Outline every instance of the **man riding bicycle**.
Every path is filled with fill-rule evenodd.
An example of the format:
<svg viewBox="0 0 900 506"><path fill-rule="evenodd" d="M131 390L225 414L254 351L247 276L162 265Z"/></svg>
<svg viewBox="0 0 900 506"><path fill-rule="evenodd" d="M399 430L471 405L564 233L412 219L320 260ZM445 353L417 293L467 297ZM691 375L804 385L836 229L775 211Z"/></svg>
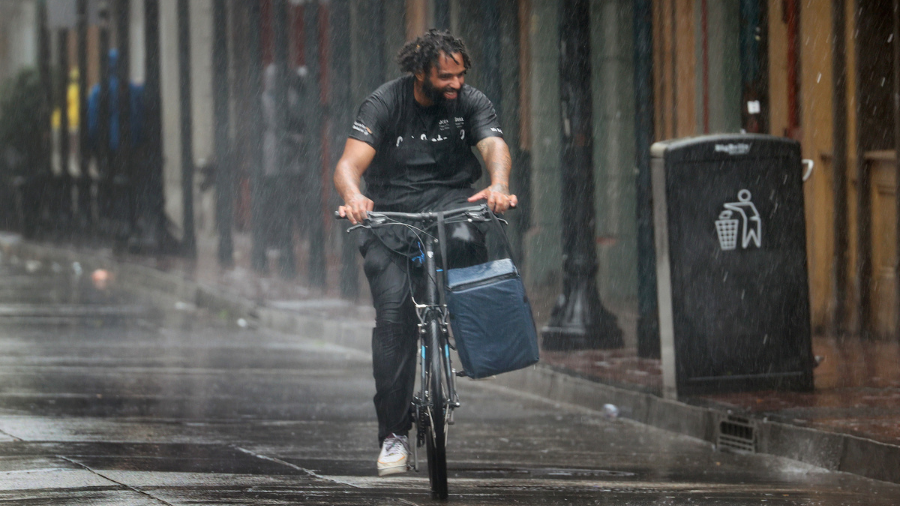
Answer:
<svg viewBox="0 0 900 506"><path fill-rule="evenodd" d="M481 92L463 83L471 62L463 41L447 32L433 29L403 46L396 57L401 70L409 74L381 86L364 101L360 108L341 157L335 169L334 184L344 203L337 212L355 224L365 219L367 211L419 212L448 210L484 200L495 214L516 206L517 198L508 191L511 160L493 105ZM416 373L417 316L411 298L409 276L417 250L414 242L405 230L378 229L361 234L360 249L377 316L372 339L374 376L376 384L375 407L379 425L378 436L381 452L376 465L380 476L406 472L409 448L407 435L412 423L410 412ZM470 265L486 261L484 232L469 224L448 225L447 260L452 267ZM480 177L483 169L470 147L475 146L482 157L492 182L489 187L477 192L472 186ZM362 178L366 184L365 196L359 187Z"/></svg>

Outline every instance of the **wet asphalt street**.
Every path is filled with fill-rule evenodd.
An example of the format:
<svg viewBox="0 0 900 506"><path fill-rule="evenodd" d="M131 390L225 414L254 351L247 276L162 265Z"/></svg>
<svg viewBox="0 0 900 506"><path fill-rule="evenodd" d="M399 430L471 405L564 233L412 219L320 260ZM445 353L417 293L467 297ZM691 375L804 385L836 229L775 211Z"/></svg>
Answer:
<svg viewBox="0 0 900 506"><path fill-rule="evenodd" d="M328 335L314 342L269 331L243 328L223 315L210 315L185 303L158 309L129 297L74 265L41 264L5 255L0 268L0 503L69 505L304 504L341 505L432 504L425 471L381 479L375 473L376 446L370 358L364 353L328 344ZM465 505L684 505L900 505L900 486L863 479L768 456L719 453L703 442L506 390L486 382L461 381L462 406L449 436L450 503Z"/></svg>

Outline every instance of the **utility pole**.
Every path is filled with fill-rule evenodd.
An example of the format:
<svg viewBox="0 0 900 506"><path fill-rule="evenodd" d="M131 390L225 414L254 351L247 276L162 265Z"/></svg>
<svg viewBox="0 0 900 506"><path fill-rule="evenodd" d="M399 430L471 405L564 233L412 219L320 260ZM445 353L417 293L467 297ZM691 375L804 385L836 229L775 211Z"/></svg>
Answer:
<svg viewBox="0 0 900 506"><path fill-rule="evenodd" d="M559 297L547 325L542 331L544 350L565 350L595 348L618 348L623 346L622 331L618 328L615 316L604 307L600 299L596 278L598 269L594 239L595 235L594 188L592 154L592 123L589 0L564 0L560 3L559 54L562 145L561 160L562 184L562 237L564 261L563 293Z"/></svg>

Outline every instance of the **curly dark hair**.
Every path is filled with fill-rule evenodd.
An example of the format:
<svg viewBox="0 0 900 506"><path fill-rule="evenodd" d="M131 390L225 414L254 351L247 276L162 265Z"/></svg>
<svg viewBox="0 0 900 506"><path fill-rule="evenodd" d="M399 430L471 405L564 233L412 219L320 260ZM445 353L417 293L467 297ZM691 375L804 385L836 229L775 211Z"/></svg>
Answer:
<svg viewBox="0 0 900 506"><path fill-rule="evenodd" d="M396 59L402 71L414 74L420 72L429 73L432 66L439 58L442 52L452 58L453 54L459 53L462 59L462 63L467 70L471 67L471 61L464 43L461 39L453 36L448 31L432 28L421 36L405 44L398 52Z"/></svg>

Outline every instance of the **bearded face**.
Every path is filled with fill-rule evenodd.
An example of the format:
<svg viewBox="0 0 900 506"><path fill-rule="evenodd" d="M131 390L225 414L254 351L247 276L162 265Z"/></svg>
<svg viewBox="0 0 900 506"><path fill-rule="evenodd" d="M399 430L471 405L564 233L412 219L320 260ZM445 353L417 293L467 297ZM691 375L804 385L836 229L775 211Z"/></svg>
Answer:
<svg viewBox="0 0 900 506"><path fill-rule="evenodd" d="M443 104L444 101L449 99L445 97L445 93L453 92L450 86L446 86L442 89L437 88L433 83L431 79L424 80L422 90L426 97L436 105ZM454 95L453 99L455 99Z"/></svg>
<svg viewBox="0 0 900 506"><path fill-rule="evenodd" d="M434 104L440 104L457 98L464 82L466 69L462 63L462 56L458 53L451 55L442 53L441 56L429 70L422 82L422 91L426 98Z"/></svg>

